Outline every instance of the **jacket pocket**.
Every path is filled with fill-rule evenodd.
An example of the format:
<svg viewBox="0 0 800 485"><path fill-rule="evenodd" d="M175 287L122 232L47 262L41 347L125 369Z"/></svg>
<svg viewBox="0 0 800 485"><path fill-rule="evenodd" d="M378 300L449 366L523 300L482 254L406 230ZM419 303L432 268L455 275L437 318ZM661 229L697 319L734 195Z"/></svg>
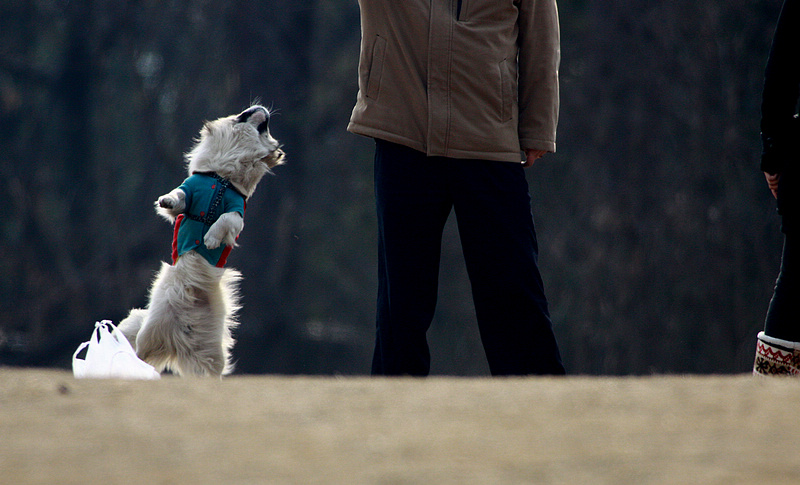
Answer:
<svg viewBox="0 0 800 485"><path fill-rule="evenodd" d="M508 59L505 59L499 63L500 83L500 118L502 122L508 121L513 118L513 108L517 98L516 85L516 74L511 63L508 62Z"/></svg>
<svg viewBox="0 0 800 485"><path fill-rule="evenodd" d="M460 22L464 22L469 20L469 8L470 0L458 0L457 9L457 20Z"/></svg>
<svg viewBox="0 0 800 485"><path fill-rule="evenodd" d="M387 40L377 35L373 46L372 55L372 59L367 84L367 89L366 96L369 98L377 99L379 95L386 48Z"/></svg>

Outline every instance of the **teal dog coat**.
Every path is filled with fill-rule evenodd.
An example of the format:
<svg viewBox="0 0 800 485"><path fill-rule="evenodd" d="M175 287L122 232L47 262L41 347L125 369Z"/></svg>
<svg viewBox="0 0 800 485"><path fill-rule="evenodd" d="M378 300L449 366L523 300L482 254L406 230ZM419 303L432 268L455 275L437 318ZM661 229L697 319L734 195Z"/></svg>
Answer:
<svg viewBox="0 0 800 485"><path fill-rule="evenodd" d="M172 256L174 265L180 256L193 250L204 257L212 265L218 267L224 267L232 247L223 243L218 248L208 249L204 243L204 238L209 228L223 213L238 212L243 218L246 205L246 197L233 186L231 182L212 172L195 172L183 182L179 188L185 193L186 210L176 218L172 247Z"/></svg>

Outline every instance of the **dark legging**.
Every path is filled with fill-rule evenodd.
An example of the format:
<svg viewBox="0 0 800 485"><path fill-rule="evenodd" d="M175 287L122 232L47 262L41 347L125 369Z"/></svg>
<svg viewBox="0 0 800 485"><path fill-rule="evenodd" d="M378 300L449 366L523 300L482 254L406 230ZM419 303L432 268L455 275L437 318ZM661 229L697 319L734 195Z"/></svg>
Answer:
<svg viewBox="0 0 800 485"><path fill-rule="evenodd" d="M799 296L797 285L798 285L796 263L794 259L797 255L796 243L795 238L786 233L785 237L780 272L776 282L774 293L769 306L765 324L765 332L769 337L795 342L800 342L800 317L797 310L797 302L793 300Z"/></svg>

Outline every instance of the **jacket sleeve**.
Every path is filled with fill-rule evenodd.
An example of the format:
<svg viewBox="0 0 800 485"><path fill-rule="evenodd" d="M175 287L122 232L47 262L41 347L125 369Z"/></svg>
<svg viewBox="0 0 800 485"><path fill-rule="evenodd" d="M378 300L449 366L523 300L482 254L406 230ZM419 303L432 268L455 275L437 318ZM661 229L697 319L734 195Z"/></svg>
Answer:
<svg viewBox="0 0 800 485"><path fill-rule="evenodd" d="M777 26L765 72L762 106L761 131L763 144L761 170L772 174L782 172L786 163L800 152L797 139L800 134L800 124L796 118L798 98L800 94L800 0L785 0Z"/></svg>
<svg viewBox="0 0 800 485"><path fill-rule="evenodd" d="M237 193L231 190L228 190L225 195L225 203L223 213L229 213L234 212L239 213L240 216L244 217L245 209L245 199Z"/></svg>
<svg viewBox="0 0 800 485"><path fill-rule="evenodd" d="M184 203L185 201L185 208L184 212L187 213L192 205L193 191L192 184L194 180L191 175L190 177L186 178L182 184L177 188L184 192L185 196Z"/></svg>
<svg viewBox="0 0 800 485"><path fill-rule="evenodd" d="M556 0L519 0L519 54L518 58L519 70L519 135L521 147L525 149L535 149L556 152L556 130L559 113L559 87L558 72L560 61L560 36L559 21Z"/></svg>

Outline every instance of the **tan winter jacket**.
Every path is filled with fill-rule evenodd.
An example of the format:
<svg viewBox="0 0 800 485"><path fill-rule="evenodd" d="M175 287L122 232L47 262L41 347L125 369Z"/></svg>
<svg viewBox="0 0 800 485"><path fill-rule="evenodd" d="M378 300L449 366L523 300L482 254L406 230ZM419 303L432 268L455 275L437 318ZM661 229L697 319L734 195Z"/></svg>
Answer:
<svg viewBox="0 0 800 485"><path fill-rule="evenodd" d="M520 162L520 150L534 149L554 152L559 105L558 69L560 60L560 40L556 0L359 0L362 26L358 97L347 131L405 145L433 156Z"/></svg>

